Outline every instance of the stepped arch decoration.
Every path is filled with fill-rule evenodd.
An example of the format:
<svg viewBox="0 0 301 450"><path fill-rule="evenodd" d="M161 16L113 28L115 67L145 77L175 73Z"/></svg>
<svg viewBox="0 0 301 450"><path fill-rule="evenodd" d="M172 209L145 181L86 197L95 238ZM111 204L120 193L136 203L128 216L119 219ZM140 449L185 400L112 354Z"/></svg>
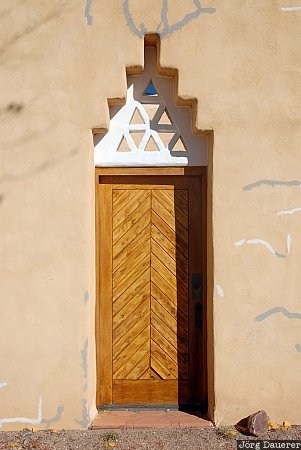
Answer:
<svg viewBox="0 0 301 450"><path fill-rule="evenodd" d="M108 131L94 129L94 159L96 167L107 167L184 166L206 166L208 162L208 146L206 133L194 129L196 101L182 100L175 96L177 89L177 75L175 70L172 75L160 72L157 62L157 47L152 45L145 45L145 63L144 70L138 74L127 74L127 92L126 101L123 106L110 105L110 123Z"/></svg>

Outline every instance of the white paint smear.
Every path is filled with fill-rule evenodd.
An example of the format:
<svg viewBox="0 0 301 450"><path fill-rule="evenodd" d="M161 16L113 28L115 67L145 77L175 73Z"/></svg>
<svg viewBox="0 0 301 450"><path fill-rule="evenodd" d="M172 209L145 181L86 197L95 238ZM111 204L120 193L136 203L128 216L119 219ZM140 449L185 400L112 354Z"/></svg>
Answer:
<svg viewBox="0 0 301 450"><path fill-rule="evenodd" d="M23 417L17 418L8 418L0 419L0 424L9 423L25 423L36 424L40 424L42 420L42 399L40 395L38 405L37 418L32 419L30 418Z"/></svg>
<svg viewBox="0 0 301 450"><path fill-rule="evenodd" d="M279 8L282 10L280 11L286 12L297 11L301 11L301 6L294 6L292 7L283 7Z"/></svg>
<svg viewBox="0 0 301 450"><path fill-rule="evenodd" d="M220 297L223 298L224 298L224 293L223 288L219 285L217 283L216 288L217 292Z"/></svg>
<svg viewBox="0 0 301 450"><path fill-rule="evenodd" d="M0 385L0 389L6 387L7 386L7 382L1 382Z"/></svg>
<svg viewBox="0 0 301 450"><path fill-rule="evenodd" d="M282 215L290 215L294 214L298 212L301 212L301 207L297 207L299 208L295 208L288 210L279 211L278 210L277 215L281 216Z"/></svg>
<svg viewBox="0 0 301 450"><path fill-rule="evenodd" d="M248 244L261 245L265 247L269 252L275 256L285 257L287 255L283 255L277 252L276 251L273 247L268 241L260 239L253 239L245 240L247 239L242 239L235 242L236 247L237 246L241 246L244 244ZM291 242L292 242L290 233L287 236L287 253L289 254L291 250Z"/></svg>
<svg viewBox="0 0 301 450"><path fill-rule="evenodd" d="M243 240L240 240L236 242L235 243L236 246L240 246L244 244L246 241L246 239L241 239Z"/></svg>
<svg viewBox="0 0 301 450"><path fill-rule="evenodd" d="M292 241L291 236L289 233L287 236L287 250L288 254L290 254L291 248L291 243Z"/></svg>

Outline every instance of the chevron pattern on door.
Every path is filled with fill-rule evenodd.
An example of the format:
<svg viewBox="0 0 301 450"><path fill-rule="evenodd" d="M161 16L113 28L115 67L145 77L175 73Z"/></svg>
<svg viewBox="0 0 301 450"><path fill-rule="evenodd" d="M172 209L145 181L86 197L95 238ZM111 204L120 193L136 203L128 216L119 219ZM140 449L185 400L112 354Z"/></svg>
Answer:
<svg viewBox="0 0 301 450"><path fill-rule="evenodd" d="M120 185L113 188L112 203L112 215L113 243L112 258L113 276L112 280L113 290L113 380L188 380L188 230L189 226L188 207L188 189L174 189L174 186L143 186L129 189L127 185Z"/></svg>

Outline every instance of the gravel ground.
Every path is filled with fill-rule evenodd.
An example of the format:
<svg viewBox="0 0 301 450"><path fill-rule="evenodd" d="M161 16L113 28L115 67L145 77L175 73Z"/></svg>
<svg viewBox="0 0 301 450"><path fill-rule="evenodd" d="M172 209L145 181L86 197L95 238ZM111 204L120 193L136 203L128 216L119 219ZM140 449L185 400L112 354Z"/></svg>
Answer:
<svg viewBox="0 0 301 450"><path fill-rule="evenodd" d="M28 429L21 432L0 432L0 449L11 450L13 449L18 450L28 449L41 450L98 450L114 448L118 450L197 450L201 449L208 450L222 449L229 450L236 449L236 439L255 439L257 438L244 436L237 432L236 437L231 437L231 433L236 430L232 427L224 427L218 428L214 427L202 429L182 428L165 429L98 431L70 431L66 430L56 431L52 430L31 432ZM263 438L274 440L280 439L301 440L301 426L293 426L286 430L269 431Z"/></svg>

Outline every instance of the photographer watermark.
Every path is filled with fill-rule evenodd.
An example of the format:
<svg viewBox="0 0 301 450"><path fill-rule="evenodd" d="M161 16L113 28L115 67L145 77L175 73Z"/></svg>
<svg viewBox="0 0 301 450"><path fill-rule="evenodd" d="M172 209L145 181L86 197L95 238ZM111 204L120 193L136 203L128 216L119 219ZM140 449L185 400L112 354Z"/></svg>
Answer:
<svg viewBox="0 0 301 450"><path fill-rule="evenodd" d="M249 450L254 449L252 450L273 449L301 449L301 440L256 440L258 441L252 440L237 440L237 449Z"/></svg>

